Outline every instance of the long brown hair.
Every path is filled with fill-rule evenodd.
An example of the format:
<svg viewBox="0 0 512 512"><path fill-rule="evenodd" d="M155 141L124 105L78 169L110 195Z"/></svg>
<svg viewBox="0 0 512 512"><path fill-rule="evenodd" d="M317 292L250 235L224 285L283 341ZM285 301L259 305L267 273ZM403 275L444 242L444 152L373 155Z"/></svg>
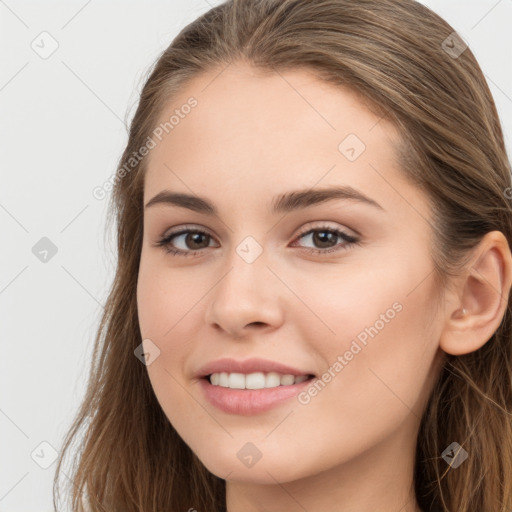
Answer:
<svg viewBox="0 0 512 512"><path fill-rule="evenodd" d="M466 256L488 231L501 230L512 247L512 211L506 192L511 186L510 165L495 104L478 63L451 26L426 7L412 0L231 0L213 8L183 29L158 59L145 82L136 112L131 122L127 146L119 162L108 214L116 219L118 260L115 277L96 337L86 396L66 437L54 480L54 504L59 494L58 478L64 471L63 459L75 440L79 450L69 476L73 511L150 512L196 510L225 511L225 481L211 474L178 435L156 401L145 366L133 355L141 340L137 314L136 291L143 227L143 180L147 158L134 164L130 159L151 136L164 107L190 79L207 70L220 70L238 60L270 72L306 67L316 72L317 78L355 90L365 102L400 128L402 142L399 154L401 171L424 191L431 201L435 220L432 259L440 286L461 271ZM498 330L480 350L463 356L447 356L422 418L417 444L414 479L417 499L422 509L456 512L507 512L512 509L512 339L510 301ZM469 453L467 461L453 470L440 455L455 440Z"/></svg>

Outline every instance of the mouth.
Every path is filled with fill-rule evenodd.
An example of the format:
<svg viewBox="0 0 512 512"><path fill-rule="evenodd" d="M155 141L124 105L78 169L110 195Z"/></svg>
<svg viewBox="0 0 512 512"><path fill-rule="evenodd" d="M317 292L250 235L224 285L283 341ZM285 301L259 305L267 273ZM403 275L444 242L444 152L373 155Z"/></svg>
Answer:
<svg viewBox="0 0 512 512"><path fill-rule="evenodd" d="M242 416L249 416L263 413L279 406L285 406L288 401L303 391L316 377L311 374L304 375L280 374L276 372L265 373L261 372L256 372L248 374L220 372L209 374L199 379L203 395L210 404L227 414Z"/></svg>
<svg viewBox="0 0 512 512"><path fill-rule="evenodd" d="M256 390L271 389L286 386L291 386L315 379L315 375L311 374L301 375L283 374L276 372L255 372L246 374L234 372L230 373L226 372L216 372L203 377L210 385L237 390Z"/></svg>

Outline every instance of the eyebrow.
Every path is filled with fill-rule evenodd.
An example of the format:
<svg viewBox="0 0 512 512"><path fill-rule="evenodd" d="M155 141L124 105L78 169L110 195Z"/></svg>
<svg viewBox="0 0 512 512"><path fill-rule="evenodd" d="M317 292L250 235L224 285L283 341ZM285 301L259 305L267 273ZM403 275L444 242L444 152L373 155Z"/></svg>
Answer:
<svg viewBox="0 0 512 512"><path fill-rule="evenodd" d="M285 193L275 197L271 206L273 214L285 213L309 207L329 201L342 199L347 200L355 200L379 209L385 211L381 205L361 192L349 186L337 186L327 188L299 190ZM172 205L188 209L211 216L218 216L218 209L206 198L188 194L171 192L167 190L163 190L152 198L145 206L146 209L152 206L159 204Z"/></svg>

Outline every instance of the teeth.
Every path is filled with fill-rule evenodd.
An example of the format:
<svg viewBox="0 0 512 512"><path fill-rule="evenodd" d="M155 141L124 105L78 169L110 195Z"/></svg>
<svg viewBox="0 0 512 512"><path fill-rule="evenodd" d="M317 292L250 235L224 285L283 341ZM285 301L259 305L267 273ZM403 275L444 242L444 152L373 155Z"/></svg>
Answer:
<svg viewBox="0 0 512 512"><path fill-rule="evenodd" d="M274 372L265 373L261 372L257 372L248 374L236 373L230 373L223 372L219 373L213 373L210 377L210 381L212 385L216 385L233 389L258 389L273 388L282 385L291 385L300 383L308 379L308 375L296 376L289 374L281 374Z"/></svg>

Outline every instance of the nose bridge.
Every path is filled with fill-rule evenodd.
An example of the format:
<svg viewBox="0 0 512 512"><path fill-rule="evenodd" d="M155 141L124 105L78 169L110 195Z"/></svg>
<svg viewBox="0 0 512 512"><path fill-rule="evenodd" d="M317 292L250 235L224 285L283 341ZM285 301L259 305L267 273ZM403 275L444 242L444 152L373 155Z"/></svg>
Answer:
<svg viewBox="0 0 512 512"><path fill-rule="evenodd" d="M275 324L279 322L280 309L278 305L277 296L273 291L275 277L267 267L267 252L259 242L252 236L246 236L242 241L235 245L226 261L226 270L222 272L223 276L213 289L207 314L207 321L217 325L232 333L238 333L247 325L256 323Z"/></svg>
<svg viewBox="0 0 512 512"><path fill-rule="evenodd" d="M239 297L239 302L243 300L246 304L250 303L252 299L262 298L262 293L266 288L268 291L268 280L272 275L267 266L267 253L259 242L252 236L247 236L240 242L234 246L226 262L227 272L221 280L217 288L217 295L229 297L233 294Z"/></svg>

